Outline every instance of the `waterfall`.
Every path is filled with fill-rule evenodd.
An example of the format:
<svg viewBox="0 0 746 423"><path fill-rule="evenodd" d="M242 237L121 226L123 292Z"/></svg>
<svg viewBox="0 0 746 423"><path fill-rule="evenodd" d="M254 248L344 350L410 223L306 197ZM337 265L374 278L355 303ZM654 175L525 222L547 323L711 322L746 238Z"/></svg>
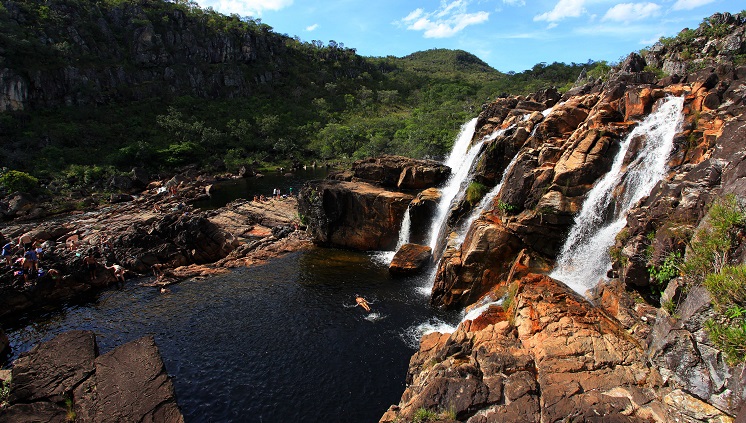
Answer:
<svg viewBox="0 0 746 423"><path fill-rule="evenodd" d="M589 192L580 212L577 216L559 256L557 265L549 276L561 280L582 295L588 289L596 285L605 275L611 264L607 251L613 244L617 233L625 226L627 213L640 199L649 194L652 189L666 174L668 158L673 148L673 140L683 121L683 108L684 98L669 97L659 105L658 110L648 116L628 135L622 143L610 170ZM624 160L633 139L639 136L645 136L644 145L636 155L635 159L624 169ZM614 193L619 187L623 188L621 195L615 197Z"/></svg>
<svg viewBox="0 0 746 423"><path fill-rule="evenodd" d="M491 206L495 198L499 193L506 178L510 171L517 161L519 154L515 154L510 163L506 167L498 184L489 191L480 201L460 228L458 232L458 237L455 245L460 246L463 242L469 229L475 220L485 211Z"/></svg>
<svg viewBox="0 0 746 423"><path fill-rule="evenodd" d="M396 246L395 251L397 251L405 244L409 243L411 228L411 219L409 207L408 207L403 217L402 224L400 229L398 241Z"/></svg>
<svg viewBox="0 0 746 423"><path fill-rule="evenodd" d="M436 253L436 249L441 238L441 234L445 228L450 208L453 201L459 193L463 193L465 189L462 185L467 179L471 168L485 140L483 139L471 146L471 140L474 134L477 121L477 117L462 126L461 131L445 164L451 168L451 174L446 184L441 191L441 197L438 203L435 216L431 227L427 244L432 248L434 256Z"/></svg>

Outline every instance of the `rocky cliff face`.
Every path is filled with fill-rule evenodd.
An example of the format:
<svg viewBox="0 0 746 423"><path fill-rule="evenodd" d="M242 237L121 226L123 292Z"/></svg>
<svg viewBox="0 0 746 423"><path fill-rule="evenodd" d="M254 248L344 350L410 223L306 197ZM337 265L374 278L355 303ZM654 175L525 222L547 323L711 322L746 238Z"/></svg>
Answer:
<svg viewBox="0 0 746 423"><path fill-rule="evenodd" d="M286 76L287 60L303 60L302 54L286 47L291 38L270 33L270 27L253 21L243 22L236 16L229 20L231 27L217 27L224 21L213 16L211 11L198 11L176 3L125 2L115 6L86 2L73 5L60 2L44 3L3 1L2 17L7 26L2 35L7 44L0 54L0 111L69 105L90 105L142 100L157 96L163 98L187 95L204 98L224 98L249 97L258 89L269 87ZM19 44L19 35L28 39L26 45Z"/></svg>
<svg viewBox="0 0 746 423"><path fill-rule="evenodd" d="M473 178L492 187L501 183L499 192L474 221L461 244L451 241L439 263L431 303L438 307L473 308L490 304L480 317L462 322L454 333L424 336L419 351L411 360L406 389L399 404L390 408L380 421L413 421L424 408L438 415L438 421L490 422L495 421L648 421L725 422L746 418L745 365L729 365L707 334L704 321L716 315L708 291L699 287L685 294L679 277L673 279L661 298L679 304L673 314L652 301L655 282L649 268L661 265L670 254L689 255L691 235L707 225L707 210L714 200L731 194L742 200L746 194L744 185L746 69L733 61L746 51L744 18L717 14L699 28L641 55L633 54L605 81L590 81L569 91L558 100L545 92L530 98L502 98L484 107L475 137L499 134L488 143ZM683 123L674 136L665 174L652 190L631 208L613 246L610 279L587 293L592 303L562 283L542 275L549 272L590 190L609 169L626 136L670 96L684 98ZM643 133L630 139L620 172L641 161L640 151L650 135ZM740 231L723 260L732 263L744 263L744 239ZM612 192L615 199L628 195L629 183L625 181ZM662 66L671 75L661 78L643 70ZM682 39L691 35L697 40L687 45L691 56L682 55Z"/></svg>

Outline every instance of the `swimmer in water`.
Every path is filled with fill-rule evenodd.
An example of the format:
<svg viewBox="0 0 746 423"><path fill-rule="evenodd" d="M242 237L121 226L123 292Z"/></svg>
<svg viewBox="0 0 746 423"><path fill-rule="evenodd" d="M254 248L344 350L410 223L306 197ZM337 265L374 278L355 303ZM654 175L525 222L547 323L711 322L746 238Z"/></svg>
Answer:
<svg viewBox="0 0 746 423"><path fill-rule="evenodd" d="M356 302L358 306L360 306L368 312L372 311L371 310L368 301L366 300L362 297L358 295L356 295Z"/></svg>

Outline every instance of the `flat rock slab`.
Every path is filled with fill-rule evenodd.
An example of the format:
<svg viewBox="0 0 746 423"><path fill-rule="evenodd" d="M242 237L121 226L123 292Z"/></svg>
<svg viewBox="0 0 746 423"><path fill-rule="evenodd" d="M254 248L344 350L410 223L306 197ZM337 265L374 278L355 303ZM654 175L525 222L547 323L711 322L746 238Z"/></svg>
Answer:
<svg viewBox="0 0 746 423"><path fill-rule="evenodd" d="M23 354L15 361L12 371L12 388L10 397L11 403L22 402L31 402L44 399L55 402L61 402L74 388L94 372L94 361L98 353L94 333L89 331L71 331L62 334L49 341L38 345L28 352Z"/></svg>
<svg viewBox="0 0 746 423"><path fill-rule="evenodd" d="M183 422L183 418L176 403L173 385L166 371L153 337L146 336L119 347L95 359L97 396L95 422Z"/></svg>
<svg viewBox="0 0 746 423"><path fill-rule="evenodd" d="M183 417L176 402L173 386L152 335L129 342L99 357L94 333L90 331L69 331L37 346L17 359L13 367L10 406L0 410L0 422L66 422L74 415L75 421L100 423L113 422L148 422L183 423Z"/></svg>

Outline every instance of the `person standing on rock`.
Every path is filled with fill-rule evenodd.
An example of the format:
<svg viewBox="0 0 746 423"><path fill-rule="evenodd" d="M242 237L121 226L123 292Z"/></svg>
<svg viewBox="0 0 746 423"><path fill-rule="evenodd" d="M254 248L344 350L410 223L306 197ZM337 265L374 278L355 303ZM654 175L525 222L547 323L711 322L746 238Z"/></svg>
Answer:
<svg viewBox="0 0 746 423"><path fill-rule="evenodd" d="M35 249L31 248L24 252L24 267L29 267L32 277L35 277L38 270L38 256Z"/></svg>
<svg viewBox="0 0 746 423"><path fill-rule="evenodd" d="M87 255L84 259L84 264L89 272L89 276L91 280L95 280L96 276L96 268L98 263L97 263L96 259L90 250Z"/></svg>
<svg viewBox="0 0 746 423"><path fill-rule="evenodd" d="M30 235L29 236L27 233L22 235L19 239L19 241L18 245L23 248L24 252L25 251L32 249L33 245L33 240Z"/></svg>

